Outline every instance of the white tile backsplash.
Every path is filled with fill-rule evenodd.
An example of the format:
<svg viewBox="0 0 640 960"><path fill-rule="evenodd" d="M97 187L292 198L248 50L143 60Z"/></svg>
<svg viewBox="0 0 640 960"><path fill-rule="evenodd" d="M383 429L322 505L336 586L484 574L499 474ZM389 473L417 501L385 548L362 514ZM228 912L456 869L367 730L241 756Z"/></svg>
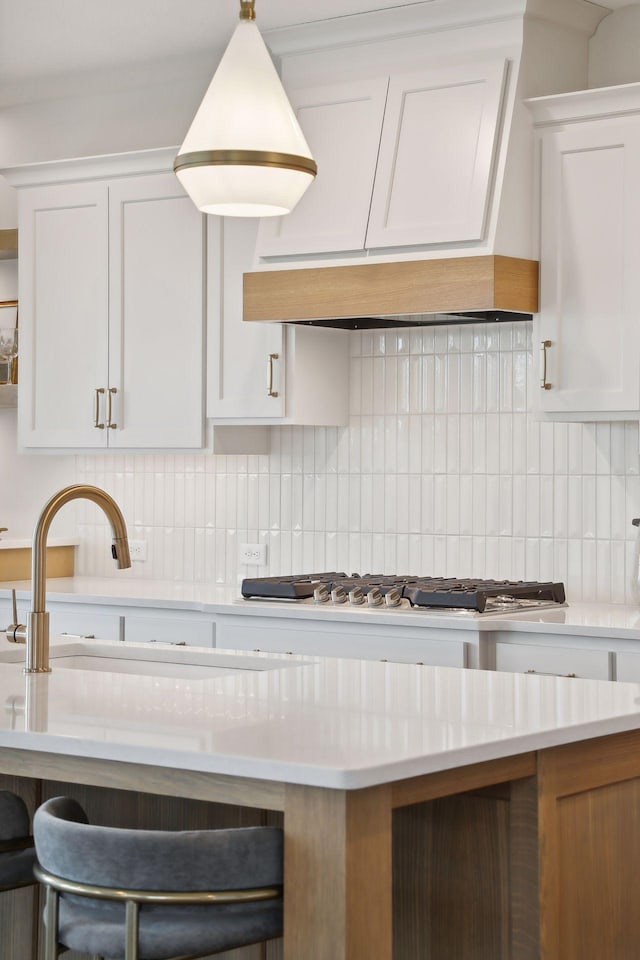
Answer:
<svg viewBox="0 0 640 960"><path fill-rule="evenodd" d="M234 584L249 572L261 575L331 569L443 575L563 580L570 599L629 600L634 532L630 520L640 513L640 465L638 423L539 423L530 407L534 384L531 323L467 325L351 333L351 420L348 428L274 427L271 456L158 455L82 456L76 458L78 480L102 485L120 501L134 537L148 540L148 562L133 565L132 576ZM108 530L94 506L80 505L79 574L112 575ZM256 541L268 545L268 565L242 569L237 561L238 543Z"/></svg>

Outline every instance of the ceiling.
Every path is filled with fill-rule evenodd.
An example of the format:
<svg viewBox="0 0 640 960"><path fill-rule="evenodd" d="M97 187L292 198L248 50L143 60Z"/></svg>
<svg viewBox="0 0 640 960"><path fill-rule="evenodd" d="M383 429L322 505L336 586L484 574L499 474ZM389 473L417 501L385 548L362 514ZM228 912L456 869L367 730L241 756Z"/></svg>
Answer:
<svg viewBox="0 0 640 960"><path fill-rule="evenodd" d="M13 87L48 78L112 69L116 67L180 57L186 54L210 52L212 63L216 63L237 21L238 0L187 0L186 4L171 0L47 0L0 0L0 86ZM298 23L351 15L365 11L413 5L417 0L257 0L257 18L262 31ZM630 0L598 0L599 5L615 9L629 4Z"/></svg>

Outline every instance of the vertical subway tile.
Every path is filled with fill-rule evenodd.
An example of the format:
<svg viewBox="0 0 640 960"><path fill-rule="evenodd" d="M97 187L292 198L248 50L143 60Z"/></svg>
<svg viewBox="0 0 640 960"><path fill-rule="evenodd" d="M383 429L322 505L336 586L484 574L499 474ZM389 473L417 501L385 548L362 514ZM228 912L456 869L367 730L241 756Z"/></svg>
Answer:
<svg viewBox="0 0 640 960"><path fill-rule="evenodd" d="M447 491L447 477L440 475L433 477L433 499L434 503L433 512L433 523L432 532L436 535L443 535L447 533L446 529L447 515L446 511Z"/></svg>
<svg viewBox="0 0 640 960"><path fill-rule="evenodd" d="M432 468L434 473L446 474L447 466L447 417L443 415L436 415L433 420L434 425L433 464Z"/></svg>
<svg viewBox="0 0 640 960"><path fill-rule="evenodd" d="M471 474L473 471L473 416L469 414L462 414L459 419L459 468L461 474Z"/></svg>
<svg viewBox="0 0 640 960"><path fill-rule="evenodd" d="M422 357L419 355L414 356L412 355L409 360L409 413L416 414L422 412L422 374L423 368Z"/></svg>
<svg viewBox="0 0 640 960"><path fill-rule="evenodd" d="M596 538L596 483L595 476L584 476L582 480L582 535L584 539L592 540Z"/></svg>
<svg viewBox="0 0 640 960"><path fill-rule="evenodd" d="M500 496L499 479L497 475L487 476L486 487L486 533L488 537L498 537L500 530Z"/></svg>
<svg viewBox="0 0 640 960"><path fill-rule="evenodd" d="M605 422L600 422L595 425L595 445L596 449L595 470L596 474L610 474L611 470L611 437L610 424Z"/></svg>
<svg viewBox="0 0 640 960"><path fill-rule="evenodd" d="M489 474L495 474L499 473L500 465L500 415L495 413L488 413L486 417L486 431L485 435L486 443L486 472Z"/></svg>
<svg viewBox="0 0 640 960"><path fill-rule="evenodd" d="M611 432L610 436L611 446L611 472L612 476L623 476L625 472L625 424L622 422L615 422L610 424Z"/></svg>
<svg viewBox="0 0 640 960"><path fill-rule="evenodd" d="M396 434L396 446L397 468L398 473L409 473L409 417L405 415L395 418Z"/></svg>
<svg viewBox="0 0 640 960"><path fill-rule="evenodd" d="M603 539L609 540L611 537L611 480L610 476L597 475L596 480L596 538Z"/></svg>
<svg viewBox="0 0 640 960"><path fill-rule="evenodd" d="M554 478L551 476L540 476L540 537L554 537Z"/></svg>

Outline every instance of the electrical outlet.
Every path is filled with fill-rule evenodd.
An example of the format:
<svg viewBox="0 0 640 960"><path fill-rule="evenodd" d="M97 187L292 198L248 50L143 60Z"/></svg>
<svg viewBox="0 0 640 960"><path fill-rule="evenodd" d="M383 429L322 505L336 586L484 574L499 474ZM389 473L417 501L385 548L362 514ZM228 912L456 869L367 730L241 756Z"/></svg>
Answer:
<svg viewBox="0 0 640 960"><path fill-rule="evenodd" d="M144 562L147 558L147 544L146 540L129 540L129 545L130 557L132 562Z"/></svg>
<svg viewBox="0 0 640 960"><path fill-rule="evenodd" d="M239 551L239 559L241 564L258 566L265 565L267 561L267 544L240 544Z"/></svg>

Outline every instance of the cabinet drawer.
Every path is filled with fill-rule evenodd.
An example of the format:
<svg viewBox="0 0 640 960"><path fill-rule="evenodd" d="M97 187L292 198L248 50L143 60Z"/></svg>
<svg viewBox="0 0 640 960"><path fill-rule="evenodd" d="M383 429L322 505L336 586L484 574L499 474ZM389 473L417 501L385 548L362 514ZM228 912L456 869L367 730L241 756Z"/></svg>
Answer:
<svg viewBox="0 0 640 960"><path fill-rule="evenodd" d="M383 660L441 666L465 667L467 662L467 644L462 641L435 640L414 635L400 636L396 633L379 630L359 633L352 628L325 628L305 624L281 626L281 621L274 625L240 623L230 619L218 622L217 646L229 649L245 649L272 652L304 654L352 659Z"/></svg>
<svg viewBox="0 0 640 960"><path fill-rule="evenodd" d="M126 616L125 623L125 640L131 642L158 642L210 647L214 646L214 621L192 619L184 617L178 618L167 615L160 617L148 617Z"/></svg>
<svg viewBox="0 0 640 960"><path fill-rule="evenodd" d="M496 671L547 674L561 676L575 675L580 678L607 680L611 679L611 656L608 651L577 648L548 647L540 645L497 642L495 646L496 654Z"/></svg>
<svg viewBox="0 0 640 960"><path fill-rule="evenodd" d="M640 682L640 653L618 653L616 656L616 679L619 681L636 682Z"/></svg>
<svg viewBox="0 0 640 960"><path fill-rule="evenodd" d="M87 637L94 637L101 640L118 641L122 639L122 628L123 618L117 614L101 613L90 610L86 611L68 610L63 605L60 609L50 608L50 632L51 636L66 634Z"/></svg>

